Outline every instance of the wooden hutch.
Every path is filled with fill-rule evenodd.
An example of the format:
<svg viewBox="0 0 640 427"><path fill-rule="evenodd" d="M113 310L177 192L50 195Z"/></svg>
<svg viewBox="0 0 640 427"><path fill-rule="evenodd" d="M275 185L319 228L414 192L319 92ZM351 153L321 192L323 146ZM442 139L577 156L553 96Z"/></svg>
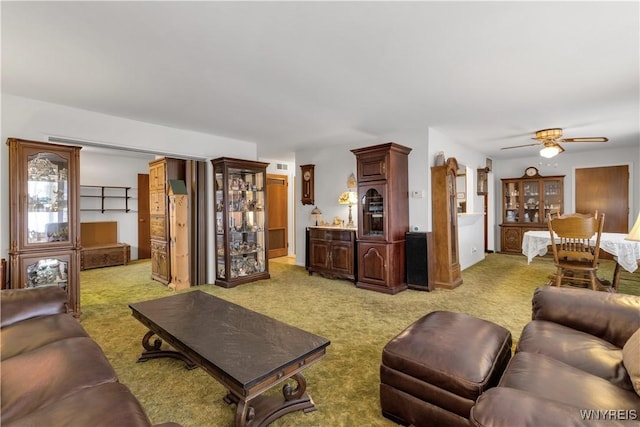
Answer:
<svg viewBox="0 0 640 427"><path fill-rule="evenodd" d="M388 143L369 147L350 150L355 154L357 162L358 198L359 215L357 241L357 287L393 294L407 289L405 265L405 234L409 231L408 158L411 149L395 143Z"/></svg>
<svg viewBox="0 0 640 427"><path fill-rule="evenodd" d="M185 180L185 160L163 157L149 162L149 192L150 214L151 265L151 278L164 284L169 284L172 278L171 265L171 246L169 200L169 180Z"/></svg>
<svg viewBox="0 0 640 427"><path fill-rule="evenodd" d="M546 221L547 212L554 216L563 214L563 205L564 195L563 188L564 176L541 176L536 168L530 166L522 177L502 179L502 204L500 229L501 233L501 252L522 254L522 239L525 232L531 230L544 230L548 228Z"/></svg>

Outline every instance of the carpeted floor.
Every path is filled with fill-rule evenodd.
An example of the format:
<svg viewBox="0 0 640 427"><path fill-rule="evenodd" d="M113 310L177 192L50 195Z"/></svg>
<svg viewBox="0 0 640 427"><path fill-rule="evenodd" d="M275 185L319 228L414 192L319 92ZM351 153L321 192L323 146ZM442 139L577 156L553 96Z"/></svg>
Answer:
<svg viewBox="0 0 640 427"><path fill-rule="evenodd" d="M409 290L393 296L355 288L349 281L324 279L315 275L310 277L303 268L283 263L270 263L271 279L247 284L231 289L208 285L191 288L198 289L322 336L332 341L325 358L303 372L308 382L307 390L318 406L315 412L289 414L274 422L272 426L391 426L395 425L381 416L378 395L380 355L383 345L416 319L433 310L450 310L465 313L496 322L510 330L516 343L522 328L531 318L531 296L535 288L547 282L547 276L554 270L551 258L537 258L528 266L525 257L516 255L490 254L485 260L463 271L464 284L453 290L438 289L432 292ZM232 426L235 409L221 401L227 392L223 386L199 369L187 371L182 362L172 359L158 359L136 364L136 359L142 350L141 341L146 329L130 315L129 303L166 296L172 293L163 285L150 279L150 261L138 261L126 266L88 270L81 273L82 324L103 348L123 383L130 387L146 409L153 422L175 421L186 427ZM640 294L640 282L622 280L620 292ZM611 280L614 263L606 260L601 263L599 276ZM214 323L193 326L201 328L216 328ZM271 392L280 393L279 388Z"/></svg>

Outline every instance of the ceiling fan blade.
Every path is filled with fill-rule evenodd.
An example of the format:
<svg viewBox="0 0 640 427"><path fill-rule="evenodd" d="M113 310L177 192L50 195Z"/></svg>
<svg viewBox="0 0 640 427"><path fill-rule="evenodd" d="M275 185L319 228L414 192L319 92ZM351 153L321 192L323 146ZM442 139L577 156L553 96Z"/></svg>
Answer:
<svg viewBox="0 0 640 427"><path fill-rule="evenodd" d="M505 147L501 148L501 150L517 148L532 146L542 145L541 144L540 142L536 143L528 144L513 146Z"/></svg>
<svg viewBox="0 0 640 427"><path fill-rule="evenodd" d="M562 139L559 141L564 142L607 142L609 138L603 137L581 137L577 138L568 138Z"/></svg>

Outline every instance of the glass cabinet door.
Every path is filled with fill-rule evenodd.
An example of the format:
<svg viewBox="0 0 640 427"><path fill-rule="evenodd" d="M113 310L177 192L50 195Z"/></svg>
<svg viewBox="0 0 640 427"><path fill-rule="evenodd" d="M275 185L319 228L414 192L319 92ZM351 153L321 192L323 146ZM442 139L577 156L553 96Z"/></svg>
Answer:
<svg viewBox="0 0 640 427"><path fill-rule="evenodd" d="M522 199L523 205L523 217L522 222L527 223L538 223L544 221L540 216L539 210L541 197L540 194L539 181L523 181L523 195Z"/></svg>
<svg viewBox="0 0 640 427"><path fill-rule="evenodd" d="M383 186L369 188L365 191L359 194L363 194L361 203L362 211L362 231L361 236L374 237L384 237L385 228L384 191Z"/></svg>
<svg viewBox="0 0 640 427"><path fill-rule="evenodd" d="M563 198L562 182L558 180L543 180L544 202L544 215L543 222L546 222L546 218L547 214L551 214L552 217L559 216L562 212L562 196Z"/></svg>
<svg viewBox="0 0 640 427"><path fill-rule="evenodd" d="M504 183L503 193L504 197L503 203L504 205L504 210L503 214L504 216L503 221L509 223L518 222L519 218L520 198L520 186L518 182L512 181L510 182L508 181Z"/></svg>
<svg viewBox="0 0 640 427"><path fill-rule="evenodd" d="M69 242L69 209L68 160L55 153L45 152L40 152L27 156L27 166L26 170L27 176L27 195L24 201L26 205L26 216L25 239L26 245L55 242Z"/></svg>
<svg viewBox="0 0 640 427"><path fill-rule="evenodd" d="M229 275L231 279L264 272L265 270L265 246L264 242L265 230L264 190L265 178L263 172L252 172L233 168L229 168L227 205L229 233L228 247L231 261Z"/></svg>

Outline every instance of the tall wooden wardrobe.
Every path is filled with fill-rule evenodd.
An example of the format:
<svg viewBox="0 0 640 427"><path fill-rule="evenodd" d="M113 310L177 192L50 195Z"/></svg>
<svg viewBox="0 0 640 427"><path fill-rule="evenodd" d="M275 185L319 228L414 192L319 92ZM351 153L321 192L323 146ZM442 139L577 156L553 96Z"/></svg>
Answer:
<svg viewBox="0 0 640 427"><path fill-rule="evenodd" d="M169 284L171 280L171 238L169 228L170 217L169 206L169 180L186 180L185 160L164 157L149 162L149 192L150 214L151 260L152 267L151 278L164 284Z"/></svg>
<svg viewBox="0 0 640 427"><path fill-rule="evenodd" d="M411 149L395 143L387 143L369 147L351 150L355 154L357 162L358 214L357 257L358 269L356 286L385 293L394 294L407 289L405 263L405 235L409 230L408 157Z"/></svg>

